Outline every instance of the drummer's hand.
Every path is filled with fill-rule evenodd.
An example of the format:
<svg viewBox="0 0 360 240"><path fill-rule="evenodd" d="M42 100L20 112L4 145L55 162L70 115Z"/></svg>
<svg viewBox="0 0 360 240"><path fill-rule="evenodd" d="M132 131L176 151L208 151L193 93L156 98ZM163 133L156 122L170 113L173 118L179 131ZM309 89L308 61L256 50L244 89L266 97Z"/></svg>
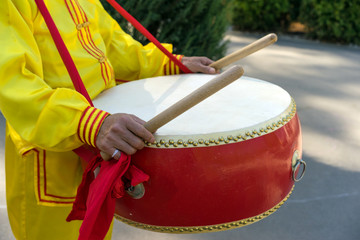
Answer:
<svg viewBox="0 0 360 240"><path fill-rule="evenodd" d="M185 55L182 59L182 63L190 70L195 73L199 72L201 73L210 74L214 74L218 72L213 68L209 66L209 65L214 62L210 59L206 57L185 57Z"/></svg>
<svg viewBox="0 0 360 240"><path fill-rule="evenodd" d="M139 118L133 115L119 113L110 115L105 119L101 127L97 136L96 143L97 148L111 157L117 149L129 155L134 154L137 150L141 150L144 146L144 140L148 142L153 143L155 140L154 136L143 126L145 122ZM114 157L114 159L119 159L122 153L118 152Z"/></svg>

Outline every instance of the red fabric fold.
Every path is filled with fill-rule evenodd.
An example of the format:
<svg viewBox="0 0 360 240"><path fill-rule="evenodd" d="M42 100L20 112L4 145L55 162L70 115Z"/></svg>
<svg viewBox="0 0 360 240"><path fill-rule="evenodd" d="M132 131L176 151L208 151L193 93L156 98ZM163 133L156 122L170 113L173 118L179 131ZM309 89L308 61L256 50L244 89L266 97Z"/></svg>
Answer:
<svg viewBox="0 0 360 240"><path fill-rule="evenodd" d="M94 171L100 164L102 160L101 156L97 155L96 154L88 164L82 176L82 181L78 187L75 201L74 201L72 210L68 216L66 220L66 221L77 220L83 220L85 216L87 208L86 204L89 193L90 185L94 180L95 178Z"/></svg>
<svg viewBox="0 0 360 240"><path fill-rule="evenodd" d="M99 154L91 160L83 175L82 183L79 186L77 195L72 210L67 219L67 221L76 220L83 220L80 230L79 240L97 240L104 239L112 221L115 210L116 199L124 196L125 190L123 179L123 177L127 178L132 183L136 183L138 184L148 180L149 176L134 166L130 164L131 157L124 154L122 154L120 159L118 160L103 161ZM95 179L93 171L100 165L100 171Z"/></svg>

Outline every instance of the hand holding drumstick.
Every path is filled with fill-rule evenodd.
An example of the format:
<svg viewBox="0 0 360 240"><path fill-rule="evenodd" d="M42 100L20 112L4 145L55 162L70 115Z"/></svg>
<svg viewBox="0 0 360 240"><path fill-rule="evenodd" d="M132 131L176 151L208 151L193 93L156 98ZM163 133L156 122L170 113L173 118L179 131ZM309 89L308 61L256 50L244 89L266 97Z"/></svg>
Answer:
<svg viewBox="0 0 360 240"><path fill-rule="evenodd" d="M124 114L116 114L108 116L100 129L96 142L97 147L102 151L102 156L104 160L108 160L112 158L119 159L121 155L120 150L128 154L132 154L144 147L143 140L153 143L156 140L152 134L159 128L213 94L242 76L244 71L242 67L235 65L226 71L211 80L159 114L145 123L144 121L132 115Z"/></svg>
<svg viewBox="0 0 360 240"><path fill-rule="evenodd" d="M226 84L222 83L220 88L216 87L210 91L207 89L212 87L206 85L194 92L155 117L148 122L146 122L133 115L125 114L114 114L107 117L102 126L97 137L96 144L101 151L104 160L119 159L122 151L129 155L134 154L137 150L141 150L144 146L144 140L148 142L153 143L155 139L152 133L162 126L190 108L233 81L239 78L243 75L243 69L239 66L235 66L218 77L228 79ZM231 54L215 62L205 57L184 57L183 61L191 71L212 74L219 72L220 69L253 53L277 41L277 36L274 34L270 34L262 38ZM200 99L195 97L200 94L199 90L203 92L199 95L203 95Z"/></svg>

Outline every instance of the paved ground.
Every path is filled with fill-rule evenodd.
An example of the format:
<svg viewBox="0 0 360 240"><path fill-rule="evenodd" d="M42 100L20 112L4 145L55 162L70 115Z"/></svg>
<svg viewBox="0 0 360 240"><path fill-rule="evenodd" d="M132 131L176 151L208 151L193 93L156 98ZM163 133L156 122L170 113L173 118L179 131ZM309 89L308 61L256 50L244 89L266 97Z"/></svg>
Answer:
<svg viewBox="0 0 360 240"><path fill-rule="evenodd" d="M323 240L356 240L360 239L360 127L360 48L323 44L279 35L279 41L274 45L238 62L244 67L246 76L258 78L272 82L284 88L290 93L297 103L299 115L302 123L303 136L304 158L308 165L307 173L303 180L297 184L291 197L276 213L255 224L233 230L215 233L195 235L177 235L154 233L127 226L116 222L113 239L153 240L202 239L235 239L248 240L259 239L282 240ZM4 185L3 156L0 161L0 240L12 239L11 234L7 220L4 195ZM227 37L231 41L229 52L232 52L261 37L230 32ZM0 117L0 154L3 154L3 132L4 120Z"/></svg>

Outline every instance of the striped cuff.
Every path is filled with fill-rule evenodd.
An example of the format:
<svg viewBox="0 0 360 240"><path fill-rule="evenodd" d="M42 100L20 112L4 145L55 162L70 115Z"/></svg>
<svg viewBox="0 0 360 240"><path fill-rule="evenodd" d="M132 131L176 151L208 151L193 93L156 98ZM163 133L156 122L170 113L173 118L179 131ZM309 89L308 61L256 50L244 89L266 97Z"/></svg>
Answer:
<svg viewBox="0 0 360 240"><path fill-rule="evenodd" d="M173 75L180 74L180 70L179 66L178 66L171 60L170 59L168 63L164 65L164 75ZM183 58L183 55L174 55L181 63L181 59Z"/></svg>
<svg viewBox="0 0 360 240"><path fill-rule="evenodd" d="M83 113L80 119L78 130L78 136L82 142L86 143L91 146L96 147L95 142L96 144L96 138L102 124L104 120L109 114L109 113L93 107L87 107Z"/></svg>

